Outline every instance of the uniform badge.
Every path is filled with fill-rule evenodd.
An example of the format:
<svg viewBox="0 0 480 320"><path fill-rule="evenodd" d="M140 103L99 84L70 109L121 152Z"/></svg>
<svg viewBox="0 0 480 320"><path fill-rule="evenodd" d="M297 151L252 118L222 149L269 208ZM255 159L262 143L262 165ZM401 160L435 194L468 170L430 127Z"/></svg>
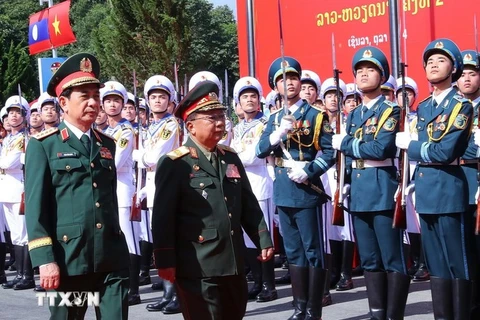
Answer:
<svg viewBox="0 0 480 320"><path fill-rule="evenodd" d="M397 120L393 118L388 118L384 124L382 128L386 130L387 131L394 131L394 130L396 126Z"/></svg>
<svg viewBox="0 0 480 320"><path fill-rule="evenodd" d="M328 121L324 121L323 127L323 131L326 133L332 133L333 131L333 129Z"/></svg>
<svg viewBox="0 0 480 320"><path fill-rule="evenodd" d="M125 138L121 138L119 142L119 147L123 149L124 148L127 146L128 142L129 141Z"/></svg>
<svg viewBox="0 0 480 320"><path fill-rule="evenodd" d="M161 138L163 140L168 140L171 136L172 135L172 131L167 129L165 129L162 131Z"/></svg>
<svg viewBox="0 0 480 320"><path fill-rule="evenodd" d="M204 189L202 192L202 198L203 196L206 200L208 198L208 194Z"/></svg>
<svg viewBox="0 0 480 320"><path fill-rule="evenodd" d="M113 159L113 157L109 149L105 147L101 147L100 152L100 154L101 158L110 159L114 160Z"/></svg>
<svg viewBox="0 0 480 320"><path fill-rule="evenodd" d="M196 164L195 163L192 167L194 171L199 171L200 167Z"/></svg>
<svg viewBox="0 0 480 320"><path fill-rule="evenodd" d="M458 114L453 124L457 129L463 130L466 126L468 121L468 117L467 116L463 114Z"/></svg>
<svg viewBox="0 0 480 320"><path fill-rule="evenodd" d="M236 165L234 164L228 164L227 166L226 173L226 177L229 178L239 178L241 177L238 169Z"/></svg>
<svg viewBox="0 0 480 320"><path fill-rule="evenodd" d="M191 158L196 159L198 159L198 156L197 149L192 147L189 147Z"/></svg>

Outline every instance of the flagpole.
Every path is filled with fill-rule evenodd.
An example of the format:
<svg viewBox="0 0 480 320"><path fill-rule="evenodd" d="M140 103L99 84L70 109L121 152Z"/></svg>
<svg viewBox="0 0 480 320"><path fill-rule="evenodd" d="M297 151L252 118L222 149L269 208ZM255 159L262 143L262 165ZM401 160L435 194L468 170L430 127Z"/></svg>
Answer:
<svg viewBox="0 0 480 320"><path fill-rule="evenodd" d="M53 6L53 0L39 0L40 4L40 6L43 6L44 3L48 3L48 6L49 8ZM52 57L55 58L57 57L57 50L54 48L52 48Z"/></svg>

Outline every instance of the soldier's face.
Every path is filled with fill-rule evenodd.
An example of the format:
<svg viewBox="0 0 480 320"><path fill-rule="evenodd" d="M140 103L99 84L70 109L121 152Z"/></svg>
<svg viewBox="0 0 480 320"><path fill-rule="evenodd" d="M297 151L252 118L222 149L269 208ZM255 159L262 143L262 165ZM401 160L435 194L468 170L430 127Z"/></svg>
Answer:
<svg viewBox="0 0 480 320"><path fill-rule="evenodd" d="M107 116L104 110L102 109L100 109L95 121L96 124L99 125L103 125L107 120Z"/></svg>
<svg viewBox="0 0 480 320"><path fill-rule="evenodd" d="M394 102L394 92L390 90L386 89L382 89L381 92L382 90L382 94L386 99L387 100L393 102Z"/></svg>
<svg viewBox="0 0 480 320"><path fill-rule="evenodd" d="M375 67L373 63L369 62L363 62L358 64L355 75L355 79L356 83L358 89L365 93L373 91L380 87L383 76L382 78L380 71Z"/></svg>
<svg viewBox="0 0 480 320"><path fill-rule="evenodd" d="M117 95L108 95L104 97L103 102L103 108L108 116L116 116L121 113L124 103L124 99Z"/></svg>
<svg viewBox="0 0 480 320"><path fill-rule="evenodd" d="M122 107L122 111L121 115L123 119L124 118L129 121L134 121L136 117L136 115L135 106L129 102L130 103L125 104L123 108Z"/></svg>
<svg viewBox="0 0 480 320"><path fill-rule="evenodd" d="M187 122L187 128L192 136L199 142L205 146L210 148L216 146L223 136L225 131L225 114L223 110L211 110L203 112L197 112L193 120Z"/></svg>
<svg viewBox="0 0 480 320"><path fill-rule="evenodd" d="M408 106L410 109L410 111L414 111L412 109L412 107L415 101L415 95L413 91L411 89L407 88L405 90L406 92L408 104ZM402 90L398 90L397 95L397 101L399 106L403 107L404 104Z"/></svg>
<svg viewBox="0 0 480 320"><path fill-rule="evenodd" d="M20 109L18 108L11 108L8 112L8 122L12 127L16 127L20 126L23 122L24 121L24 117L23 117Z"/></svg>
<svg viewBox="0 0 480 320"><path fill-rule="evenodd" d="M440 83L446 80L451 81L451 76L455 71L452 61L446 56L442 54L432 54L428 59L425 68L427 80L431 83L434 84Z"/></svg>
<svg viewBox="0 0 480 320"><path fill-rule="evenodd" d="M35 111L30 114L30 125L33 127L38 127L44 124L41 118L41 114L39 112Z"/></svg>
<svg viewBox="0 0 480 320"><path fill-rule="evenodd" d="M355 98L353 97L349 97L351 98L347 98L344 103L344 113L347 114L351 112L351 111L357 107L357 102Z"/></svg>
<svg viewBox="0 0 480 320"><path fill-rule="evenodd" d="M148 96L149 106L152 112L155 113L161 113L166 112L170 101L169 102L169 97L167 93L165 91L156 89L156 90L151 91Z"/></svg>
<svg viewBox="0 0 480 320"><path fill-rule="evenodd" d="M56 109L53 103L47 103L41 106L41 117L43 122L48 123L53 123L57 121L58 119L58 114Z"/></svg>
<svg viewBox="0 0 480 320"><path fill-rule="evenodd" d="M147 124L146 123L147 117L146 111L144 109L140 109L139 112L139 122L143 125Z"/></svg>
<svg viewBox="0 0 480 320"><path fill-rule="evenodd" d="M459 89L463 95L472 95L480 90L480 72L476 70L473 66L465 66L461 76L457 82Z"/></svg>
<svg viewBox="0 0 480 320"><path fill-rule="evenodd" d="M301 90L301 82L299 77L298 74L294 73L287 73L286 76L286 84L287 90L286 94L288 99L293 99L297 96L298 96ZM285 95L284 88L284 83L283 78L282 76L277 79L276 86L276 90L279 94L283 96Z"/></svg>
<svg viewBox="0 0 480 320"><path fill-rule="evenodd" d="M11 129L11 125L9 123L8 119L8 115L4 117L3 120L3 128L7 131L9 132Z"/></svg>
<svg viewBox="0 0 480 320"><path fill-rule="evenodd" d="M247 89L249 90L244 90L239 97L239 104L240 104L243 111L247 113L251 113L255 112L259 110L259 103L260 103L258 94L255 90L251 89Z"/></svg>
<svg viewBox="0 0 480 320"><path fill-rule="evenodd" d="M235 112L237 116L240 120L243 120L245 115L244 116L244 111L241 106L239 102L238 104L236 104Z"/></svg>
<svg viewBox="0 0 480 320"><path fill-rule="evenodd" d="M98 84L88 84L72 88L72 92L69 98L62 96L59 97L59 101L61 106L64 111L64 119L70 123L77 126L84 126L89 127L95 121L100 109L100 94Z"/></svg>
<svg viewBox="0 0 480 320"><path fill-rule="evenodd" d="M307 100L307 101L311 106L316 101L317 97L317 91L315 87L311 84L309 83L305 83L301 85L300 97L303 99Z"/></svg>
<svg viewBox="0 0 480 320"><path fill-rule="evenodd" d="M325 94L325 99L324 97L325 103L325 108L330 112L334 112L338 111L338 101L337 97L336 92L330 91Z"/></svg>

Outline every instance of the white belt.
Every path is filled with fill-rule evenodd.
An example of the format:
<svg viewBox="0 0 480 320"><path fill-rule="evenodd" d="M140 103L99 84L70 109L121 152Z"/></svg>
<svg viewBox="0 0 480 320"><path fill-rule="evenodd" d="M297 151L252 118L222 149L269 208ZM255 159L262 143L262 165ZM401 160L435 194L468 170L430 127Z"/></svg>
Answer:
<svg viewBox="0 0 480 320"><path fill-rule="evenodd" d="M128 167L121 167L123 168L118 168L117 171L117 173L128 173L132 171L132 169Z"/></svg>
<svg viewBox="0 0 480 320"><path fill-rule="evenodd" d="M4 175L7 174L22 174L23 172L23 170L19 169L0 169L0 174Z"/></svg>
<svg viewBox="0 0 480 320"><path fill-rule="evenodd" d="M302 168L303 167L305 166L310 162L306 161L300 161L284 159L279 157L276 157L275 160L275 165L278 167L290 168L301 167L300 165L303 164Z"/></svg>
<svg viewBox="0 0 480 320"><path fill-rule="evenodd" d="M356 160L352 160L352 168L356 169L360 169L376 167L389 167L394 166L392 159L388 159L380 161L373 160L369 160L360 159Z"/></svg>

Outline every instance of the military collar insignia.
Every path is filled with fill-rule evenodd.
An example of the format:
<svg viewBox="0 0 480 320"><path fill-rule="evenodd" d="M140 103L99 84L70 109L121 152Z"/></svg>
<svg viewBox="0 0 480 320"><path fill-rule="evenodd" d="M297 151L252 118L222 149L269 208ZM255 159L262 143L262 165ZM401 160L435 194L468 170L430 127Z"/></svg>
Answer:
<svg viewBox="0 0 480 320"><path fill-rule="evenodd" d="M61 130L61 135L63 143L64 142L68 140L69 138L69 134L67 128L65 128Z"/></svg>
<svg viewBox="0 0 480 320"><path fill-rule="evenodd" d="M198 156L197 149L193 147L189 147L190 153L192 159L198 159Z"/></svg>

